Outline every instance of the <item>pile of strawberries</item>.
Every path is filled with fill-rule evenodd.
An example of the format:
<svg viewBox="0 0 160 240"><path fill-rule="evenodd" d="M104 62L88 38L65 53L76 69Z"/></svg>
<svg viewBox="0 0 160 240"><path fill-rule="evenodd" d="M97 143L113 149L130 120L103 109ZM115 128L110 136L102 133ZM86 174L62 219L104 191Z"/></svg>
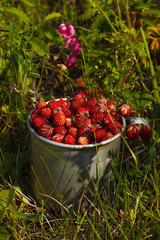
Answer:
<svg viewBox="0 0 160 240"><path fill-rule="evenodd" d="M114 102L108 101L103 97L97 98L92 96L87 98L85 92L79 89L72 98L64 99L52 100L47 103L43 101L38 102L36 105L36 109L33 110L30 117L30 121L32 126L37 133L41 136L49 140L56 142L65 144L78 145L82 145L93 144L101 142L106 140L112 137L118 133L122 131L122 116L129 116L131 112L131 108L129 105L125 104L118 108ZM133 140L141 136L144 141L146 136L146 140L150 139L151 135L148 130L142 129L143 130L138 129L136 125L132 125L130 130L127 130L127 136Z"/></svg>

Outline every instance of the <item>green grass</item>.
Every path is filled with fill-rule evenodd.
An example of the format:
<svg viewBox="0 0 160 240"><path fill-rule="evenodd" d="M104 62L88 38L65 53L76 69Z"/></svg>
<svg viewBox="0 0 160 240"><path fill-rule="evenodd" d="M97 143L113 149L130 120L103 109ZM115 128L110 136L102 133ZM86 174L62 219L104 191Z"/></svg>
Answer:
<svg viewBox="0 0 160 240"><path fill-rule="evenodd" d="M101 0L101 5L96 1L87 1L76 4L74 0L72 5L67 1L49 1L27 0L18 2L6 0L0 3L1 20L0 33L0 239L71 239L75 240L80 239L88 240L103 239L131 239L140 240L147 239L151 240L160 239L160 214L159 210L160 198L159 188L160 166L160 149L159 86L160 64L159 51L156 46L152 49L153 44L160 41L159 36L158 21L160 16L158 3L150 1L135 2L113 1L107 1ZM99 90L109 99L115 100L119 106L123 103L131 104L133 115L145 118L153 129L152 139L148 142L138 140L133 142L129 141L124 132L119 159L114 158L112 162L114 180L114 184L109 184L106 195L103 190L100 191L98 181L94 186L92 202L84 193L81 197L78 210L72 205L68 206L61 195L58 201L60 209L48 210L45 205L45 201L38 202L34 197L31 187L30 178L30 148L29 133L26 122L29 114L39 99L47 100L70 95L79 87L75 78L84 77L85 89ZM63 40L56 29L61 22L66 22L75 26L76 32L80 39L83 49L82 53L69 69L61 70L68 53L64 46ZM81 203L82 199L86 200L89 206L85 209Z"/></svg>

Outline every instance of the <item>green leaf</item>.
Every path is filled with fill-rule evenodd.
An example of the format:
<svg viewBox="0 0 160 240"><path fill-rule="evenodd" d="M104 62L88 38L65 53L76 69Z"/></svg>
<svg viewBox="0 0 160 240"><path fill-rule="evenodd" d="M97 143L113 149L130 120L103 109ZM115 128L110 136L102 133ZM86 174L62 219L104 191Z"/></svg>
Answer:
<svg viewBox="0 0 160 240"><path fill-rule="evenodd" d="M12 217L15 219L26 219L27 218L26 214L20 211L16 210L15 210L11 212L10 215Z"/></svg>
<svg viewBox="0 0 160 240"><path fill-rule="evenodd" d="M6 104L2 106L1 109L2 112L7 113L9 112L9 106Z"/></svg>
<svg viewBox="0 0 160 240"><path fill-rule="evenodd" d="M32 38L29 42L31 45L34 52L40 56L43 56L47 54L48 52L48 48L46 44L41 40L39 38L33 37L35 38Z"/></svg>
<svg viewBox="0 0 160 240"><path fill-rule="evenodd" d="M60 39L61 41L60 33L59 35L58 31L49 26L42 26L41 29L42 30L44 35L49 39L51 40Z"/></svg>
<svg viewBox="0 0 160 240"><path fill-rule="evenodd" d="M0 8L0 11L3 11L4 9L4 12L7 12L15 15L22 21L28 24L30 23L30 20L24 12L14 7L10 7L6 8Z"/></svg>
<svg viewBox="0 0 160 240"><path fill-rule="evenodd" d="M146 12L149 14L158 15L156 16L160 17L160 10L154 9L152 9Z"/></svg>
<svg viewBox="0 0 160 240"><path fill-rule="evenodd" d="M7 205L11 204L14 198L14 190L12 189L4 189L6 190L1 190L0 193L0 202L1 206L7 207Z"/></svg>
<svg viewBox="0 0 160 240"><path fill-rule="evenodd" d="M2 209L1 208L1 204L0 207L0 221L1 223L6 213L6 210Z"/></svg>
<svg viewBox="0 0 160 240"><path fill-rule="evenodd" d="M9 239L9 234L7 230L3 227L0 226L0 238L1 240L5 240Z"/></svg>
<svg viewBox="0 0 160 240"><path fill-rule="evenodd" d="M43 23L47 21L54 19L52 18L57 18L61 17L61 14L58 12L52 12L52 13L48 15L44 18Z"/></svg>
<svg viewBox="0 0 160 240"><path fill-rule="evenodd" d="M34 0L20 0L20 1L29 7L34 7L35 5L35 4Z"/></svg>
<svg viewBox="0 0 160 240"><path fill-rule="evenodd" d="M148 106L152 104L153 98L150 92L149 92L145 90L141 91L137 91L135 92L129 91L129 95L128 96L130 101L139 108L142 108Z"/></svg>

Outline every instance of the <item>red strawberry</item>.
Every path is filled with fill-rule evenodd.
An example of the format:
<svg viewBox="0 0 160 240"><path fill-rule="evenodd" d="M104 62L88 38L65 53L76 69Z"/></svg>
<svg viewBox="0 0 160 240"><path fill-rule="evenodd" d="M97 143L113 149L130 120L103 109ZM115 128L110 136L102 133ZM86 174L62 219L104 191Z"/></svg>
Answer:
<svg viewBox="0 0 160 240"><path fill-rule="evenodd" d="M106 136L107 132L103 129L97 129L95 132L95 138L97 142L101 142L105 140L106 140Z"/></svg>
<svg viewBox="0 0 160 240"><path fill-rule="evenodd" d="M115 110L116 108L116 106L114 102L107 102L106 105L108 110L110 111L111 110Z"/></svg>
<svg viewBox="0 0 160 240"><path fill-rule="evenodd" d="M95 110L91 115L91 119L92 123L101 123L104 116L104 114L99 110Z"/></svg>
<svg viewBox="0 0 160 240"><path fill-rule="evenodd" d="M58 143L62 143L64 138L64 135L59 134L55 134L52 138L51 140Z"/></svg>
<svg viewBox="0 0 160 240"><path fill-rule="evenodd" d="M40 136L41 136L45 138L52 137L53 135L54 128L46 124L41 125L38 129L37 132Z"/></svg>
<svg viewBox="0 0 160 240"><path fill-rule="evenodd" d="M35 111L34 109L30 117L30 120L32 123L33 119L34 119L38 117L39 117L38 111L39 113L39 109L35 109Z"/></svg>
<svg viewBox="0 0 160 240"><path fill-rule="evenodd" d="M110 112L111 116L112 116L116 119L114 120L118 120L119 121L122 117L122 115L119 110L115 109L116 110L111 110Z"/></svg>
<svg viewBox="0 0 160 240"><path fill-rule="evenodd" d="M70 109L72 113L74 113L78 110L77 109L81 107L81 103L77 101L73 100L72 100L70 104L69 110Z"/></svg>
<svg viewBox="0 0 160 240"><path fill-rule="evenodd" d="M60 106L58 102L59 101L53 100L51 100L48 104L48 105L52 110L59 107Z"/></svg>
<svg viewBox="0 0 160 240"><path fill-rule="evenodd" d="M85 125L81 126L78 130L78 136L86 136L89 137L87 136L92 135L92 132L89 126L88 125Z"/></svg>
<svg viewBox="0 0 160 240"><path fill-rule="evenodd" d="M33 122L33 127L36 128L38 128L42 125L46 124L46 120L42 117L38 117L34 119L33 118L32 124Z"/></svg>
<svg viewBox="0 0 160 240"><path fill-rule="evenodd" d="M43 101L41 101L37 103L36 106L37 109L40 109L47 106L47 103Z"/></svg>
<svg viewBox="0 0 160 240"><path fill-rule="evenodd" d="M44 107L39 110L39 115L42 117L49 119L51 118L52 110L48 107Z"/></svg>
<svg viewBox="0 0 160 240"><path fill-rule="evenodd" d="M95 97L90 97L87 99L87 103L93 102L97 103L97 98Z"/></svg>
<svg viewBox="0 0 160 240"><path fill-rule="evenodd" d="M71 112L68 108L69 107L62 106L62 110L66 117L69 118L70 118L72 113Z"/></svg>
<svg viewBox="0 0 160 240"><path fill-rule="evenodd" d="M80 103L81 105L82 106L83 106L85 102L84 98L80 95L75 95L74 98L74 100Z"/></svg>
<svg viewBox="0 0 160 240"><path fill-rule="evenodd" d="M98 104L97 102L98 109L102 112L106 111L106 106L107 102L106 98L102 97L98 99Z"/></svg>
<svg viewBox="0 0 160 240"><path fill-rule="evenodd" d="M39 114L39 109L34 109L32 112L32 114Z"/></svg>
<svg viewBox="0 0 160 240"><path fill-rule="evenodd" d="M93 113L97 108L97 106L96 102L92 101L94 102L90 101L87 101L86 106L87 110L88 108L89 113Z"/></svg>
<svg viewBox="0 0 160 240"><path fill-rule="evenodd" d="M74 126L78 128L84 125L86 125L86 121L84 117L76 115L73 121L74 121Z"/></svg>
<svg viewBox="0 0 160 240"><path fill-rule="evenodd" d="M66 121L64 125L67 129L68 128L73 125L73 120L70 118L66 118Z"/></svg>
<svg viewBox="0 0 160 240"><path fill-rule="evenodd" d="M63 112L59 112L57 113L56 113L53 119L53 123L57 125L64 125L66 120L65 114Z"/></svg>
<svg viewBox="0 0 160 240"><path fill-rule="evenodd" d="M142 140L150 140L152 136L152 130L150 126L146 125L145 125L141 128L140 132L140 136Z"/></svg>
<svg viewBox="0 0 160 240"><path fill-rule="evenodd" d="M103 123L106 125L111 121L115 120L115 119L109 112L105 112L104 115L103 119Z"/></svg>
<svg viewBox="0 0 160 240"><path fill-rule="evenodd" d="M120 132L122 128L122 127L121 123L115 120L114 121L110 121L107 125L107 127L108 131L112 133L114 135Z"/></svg>
<svg viewBox="0 0 160 240"><path fill-rule="evenodd" d="M78 107L76 114L79 115L83 116L84 117L89 117L89 112L87 108L85 107L80 107L79 109Z"/></svg>
<svg viewBox="0 0 160 240"><path fill-rule="evenodd" d="M66 105L67 103L66 107L69 108L70 106L70 100L68 100L70 99L66 100Z"/></svg>
<svg viewBox="0 0 160 240"><path fill-rule="evenodd" d="M123 104L119 109L120 113L124 116L129 116L131 112L131 107L127 104Z"/></svg>
<svg viewBox="0 0 160 240"><path fill-rule="evenodd" d="M76 95L80 95L85 98L86 98L86 95L84 91L82 90L77 90L75 94Z"/></svg>
<svg viewBox="0 0 160 240"><path fill-rule="evenodd" d="M53 137L50 136L46 137L46 139L51 140L52 138Z"/></svg>
<svg viewBox="0 0 160 240"><path fill-rule="evenodd" d="M128 128L126 133L128 138L132 140L134 140L138 139L138 138L140 134L140 128L136 125L130 125L132 126L128 126L130 127Z"/></svg>
<svg viewBox="0 0 160 240"><path fill-rule="evenodd" d="M90 118L85 118L86 122L87 125L88 123L88 125L92 124L92 122Z"/></svg>
<svg viewBox="0 0 160 240"><path fill-rule="evenodd" d="M101 129L101 126L98 124L93 124L90 126L91 132L95 133L94 132L98 129Z"/></svg>
<svg viewBox="0 0 160 240"><path fill-rule="evenodd" d="M72 126L68 128L67 134L71 135L75 138L77 138L78 130L76 127Z"/></svg>
<svg viewBox="0 0 160 240"><path fill-rule="evenodd" d="M67 101L64 99L60 99L58 100L59 106L63 106L67 107L68 105Z"/></svg>
<svg viewBox="0 0 160 240"><path fill-rule="evenodd" d="M52 111L52 115L53 117L59 112L63 112L62 109L62 107L56 107L58 108L54 108Z"/></svg>
<svg viewBox="0 0 160 240"><path fill-rule="evenodd" d="M113 137L112 133L110 132L106 132L106 137L105 135L104 140L111 139L109 138Z"/></svg>
<svg viewBox="0 0 160 240"><path fill-rule="evenodd" d="M54 134L58 134L65 135L66 133L66 128L64 126L60 125L58 127L57 125L54 129Z"/></svg>
<svg viewBox="0 0 160 240"><path fill-rule="evenodd" d="M71 135L67 134L65 137L64 136L63 143L68 144L74 145L75 143L75 138Z"/></svg>
<svg viewBox="0 0 160 240"><path fill-rule="evenodd" d="M89 144L89 139L88 141L87 137L83 136L80 136L78 139L77 143L79 144L77 145L85 145Z"/></svg>

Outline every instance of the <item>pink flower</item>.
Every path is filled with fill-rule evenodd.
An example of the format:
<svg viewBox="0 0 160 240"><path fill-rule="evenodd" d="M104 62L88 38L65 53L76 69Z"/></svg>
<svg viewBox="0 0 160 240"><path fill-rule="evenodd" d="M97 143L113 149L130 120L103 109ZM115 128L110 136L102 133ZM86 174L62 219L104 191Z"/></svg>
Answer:
<svg viewBox="0 0 160 240"><path fill-rule="evenodd" d="M75 30L73 26L69 24L63 23L61 24L60 24L58 28L58 32L60 33L62 37L66 38L70 38L73 37L74 33L75 35Z"/></svg>
<svg viewBox="0 0 160 240"><path fill-rule="evenodd" d="M82 47L78 42L78 40L81 38L77 38L73 37L75 38L70 38L66 39L65 44L65 46L67 46L69 50L77 51L81 51Z"/></svg>
<svg viewBox="0 0 160 240"><path fill-rule="evenodd" d="M70 67L75 60L77 56L77 55L81 54L78 52L77 52L73 53L73 54L68 56L66 60L65 65L66 67Z"/></svg>

